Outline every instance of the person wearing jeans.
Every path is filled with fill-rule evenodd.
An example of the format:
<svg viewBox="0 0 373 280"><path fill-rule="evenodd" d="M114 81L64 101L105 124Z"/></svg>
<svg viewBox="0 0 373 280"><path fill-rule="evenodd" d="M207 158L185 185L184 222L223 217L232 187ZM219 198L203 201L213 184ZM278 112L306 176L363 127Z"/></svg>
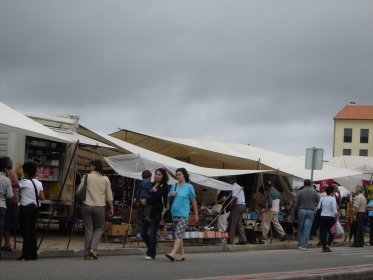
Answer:
<svg viewBox="0 0 373 280"><path fill-rule="evenodd" d="M308 243L313 222L314 218L314 213L320 199L318 194L312 187L311 181L307 179L308 180L304 180L304 185L303 189L298 192L296 196L294 207L294 213L297 213L298 219L298 249L302 250L306 250L308 246Z"/></svg>
<svg viewBox="0 0 373 280"><path fill-rule="evenodd" d="M155 259L156 255L156 245L157 243L156 239L157 233L162 216L163 209L167 208L168 192L168 174L164 168L158 168L155 172L154 180L154 184L152 184L152 190L149 195L151 196L146 199L146 204L151 208L150 213L149 220L144 217L142 221L141 226L140 234L148 249L144 260L151 260Z"/></svg>

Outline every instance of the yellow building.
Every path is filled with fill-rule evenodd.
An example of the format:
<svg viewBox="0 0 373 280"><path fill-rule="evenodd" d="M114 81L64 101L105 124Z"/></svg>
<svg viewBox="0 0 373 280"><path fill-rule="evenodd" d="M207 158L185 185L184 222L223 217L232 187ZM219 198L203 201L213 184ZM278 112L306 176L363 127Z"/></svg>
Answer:
<svg viewBox="0 0 373 280"><path fill-rule="evenodd" d="M368 156L373 157L373 106L364 106L352 104L349 104L342 109L334 118L334 135L333 156Z"/></svg>

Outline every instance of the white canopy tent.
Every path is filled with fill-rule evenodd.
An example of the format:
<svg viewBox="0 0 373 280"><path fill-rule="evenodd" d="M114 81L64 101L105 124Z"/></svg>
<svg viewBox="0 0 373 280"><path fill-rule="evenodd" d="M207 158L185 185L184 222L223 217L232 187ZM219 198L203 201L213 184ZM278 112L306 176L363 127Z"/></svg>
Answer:
<svg viewBox="0 0 373 280"><path fill-rule="evenodd" d="M296 178L306 179L310 178L311 171L305 169L305 160L301 158L291 156L247 145L236 143L218 141L194 139L164 137L145 134L125 130L121 130L110 135L112 135L120 139L131 141L136 145L144 147L148 147L152 150L158 150L163 154L171 155L178 154L182 157L188 157L201 166L207 166L212 163L221 162L231 166L233 165L238 167L259 165L263 169L279 170L277 174L298 177ZM314 180L334 179L349 176L353 176L361 174L361 172L343 168L335 167L324 163L323 170L314 170Z"/></svg>
<svg viewBox="0 0 373 280"><path fill-rule="evenodd" d="M357 171L362 174L340 178L334 179L337 183L345 187L351 191L354 191L357 185L362 185L362 180L371 182L373 174L373 157L347 156L338 156L340 157L335 157L329 160L328 164L337 167L341 168L345 168Z"/></svg>
<svg viewBox="0 0 373 280"><path fill-rule="evenodd" d="M65 143L69 143L73 142L60 134L37 122L31 119L19 112L15 110L0 102L0 131L11 132L49 140Z"/></svg>
<svg viewBox="0 0 373 280"><path fill-rule="evenodd" d="M214 177L234 175L250 174L264 172L269 172L269 170L240 170L218 169L200 167L167 157L131 144L120 140L111 136L95 132L101 137L112 143L112 145L120 148L132 154L133 155L122 155L105 158L109 165L120 175L136 179L141 179L141 171L148 169L152 171L160 167L166 168L168 172L174 175L177 168L182 167L186 168L190 174L191 181L201 185L221 190L232 190L232 185L210 178Z"/></svg>
<svg viewBox="0 0 373 280"><path fill-rule="evenodd" d="M142 180L141 174L143 170L148 170L155 174L156 169L161 168L165 168L169 175L170 183L176 182L173 177L178 167L170 166L149 160L139 155L131 154L126 155L122 155L110 157L106 157L105 159L112 169L113 169L120 175L131 178L135 179ZM200 174L195 173L186 167L190 176L191 182L204 186L219 190L231 190L233 189L232 185L222 182ZM221 173L221 176L234 175L235 172L230 172L233 174L229 174L229 170L223 170L227 172ZM215 174L219 173L215 169ZM180 167L184 165L181 162ZM203 173L203 170L200 171Z"/></svg>
<svg viewBox="0 0 373 280"><path fill-rule="evenodd" d="M175 141L184 145L187 145L236 157L239 157L251 160L257 161L273 169L281 171L299 178L306 179L310 177L310 170L305 170L305 163L304 159L278 153L255 147L236 143L213 141L183 139L177 138L179 139L165 138L162 139L168 139L168 141ZM340 167L335 167L326 163L323 167L323 170L314 170L314 180L316 181L326 179L332 179L362 174L360 173L362 172Z"/></svg>

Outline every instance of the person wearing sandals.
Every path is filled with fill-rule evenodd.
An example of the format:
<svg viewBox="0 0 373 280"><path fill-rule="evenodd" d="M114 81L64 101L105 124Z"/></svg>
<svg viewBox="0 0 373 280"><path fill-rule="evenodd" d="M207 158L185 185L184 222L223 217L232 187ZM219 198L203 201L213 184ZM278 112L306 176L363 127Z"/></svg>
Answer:
<svg viewBox="0 0 373 280"><path fill-rule="evenodd" d="M0 158L0 246L2 243L2 239L7 209L7 203L6 205L7 199L13 198L13 194L11 182L9 178L7 178L6 173L6 159L4 158Z"/></svg>
<svg viewBox="0 0 373 280"><path fill-rule="evenodd" d="M12 185L13 194L14 194L13 198L7 200L7 209L4 230L4 246L0 247L2 251L12 251L11 238L11 231L16 231L19 227L19 215L18 211L19 193L19 185L18 178L16 172L12 169L13 165L12 161L10 157L5 157L6 163L5 173L10 180Z"/></svg>
<svg viewBox="0 0 373 280"><path fill-rule="evenodd" d="M331 227L335 224L338 218L337 205L336 200L334 196L334 187L329 185L326 189L326 197L321 198L317 208L321 209L320 220L320 240L322 247L322 252L331 252L330 246L331 246L334 236L330 232ZM328 239L327 237L328 234Z"/></svg>
<svg viewBox="0 0 373 280"><path fill-rule="evenodd" d="M44 200L45 198L43 187L41 182L35 178L37 167L35 163L29 162L25 162L22 167L23 171L24 179L19 182L20 190L20 203L19 212L20 226L23 238L22 255L16 259L20 261L37 260L37 241L36 230L37 218L40 205L39 200Z"/></svg>
<svg viewBox="0 0 373 280"><path fill-rule="evenodd" d="M159 168L155 171L154 182L152 185L152 190L150 193L150 197L146 198L146 203L150 209L149 221L145 216L142 220L140 234L148 249L145 258L147 260L151 260L155 259L156 255L156 239L157 233L162 216L162 212L164 208L167 208L168 186L168 174L164 168Z"/></svg>
<svg viewBox="0 0 373 280"><path fill-rule="evenodd" d="M172 204L171 208L171 212L173 221L173 227L175 240L173 250L165 256L171 261L185 261L185 254L183 244L183 237L187 226L189 222L190 204L191 203L193 207L194 215L194 219L195 223L199 223L198 209L197 205L195 192L193 186L190 184L189 175L185 168L180 168L176 170L176 177L177 183L172 185L168 195ZM176 254L180 252L180 258L176 259Z"/></svg>
<svg viewBox="0 0 373 280"><path fill-rule="evenodd" d="M84 259L88 260L91 258L98 259L97 248L104 231L105 223L105 218L106 202L109 206L109 216L113 216L113 198L110 181L109 181L108 177L103 175L103 166L101 160L94 160L90 162L90 168L91 172L84 176L88 176L87 181L86 198L83 202L81 211L83 220L85 241L84 246ZM78 193L83 186L86 178L83 178L77 191Z"/></svg>

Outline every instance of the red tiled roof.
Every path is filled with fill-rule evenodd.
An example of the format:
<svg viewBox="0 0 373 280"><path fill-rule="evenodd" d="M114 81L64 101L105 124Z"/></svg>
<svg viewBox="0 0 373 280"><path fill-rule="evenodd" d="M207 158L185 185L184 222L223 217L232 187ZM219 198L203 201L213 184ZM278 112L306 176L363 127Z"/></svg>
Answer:
<svg viewBox="0 0 373 280"><path fill-rule="evenodd" d="M373 106L350 105L349 105L346 105L335 117L334 119L337 120L345 119L346 120L373 120Z"/></svg>

